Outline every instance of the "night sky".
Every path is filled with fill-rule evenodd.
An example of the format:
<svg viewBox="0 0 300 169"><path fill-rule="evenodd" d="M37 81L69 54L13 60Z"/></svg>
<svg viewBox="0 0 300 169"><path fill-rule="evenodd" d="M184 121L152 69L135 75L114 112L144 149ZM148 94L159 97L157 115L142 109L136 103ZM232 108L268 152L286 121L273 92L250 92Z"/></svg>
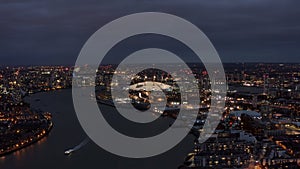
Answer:
<svg viewBox="0 0 300 169"><path fill-rule="evenodd" d="M94 32L107 23L122 16L138 12L164 12L176 15L184 18L198 26L210 39L218 51L223 62L300 62L300 0L208 0L204 1L200 0L122 0L118 1L108 0L67 0L63 1L59 0L1 0L0 3L0 65L57 65L66 64L70 65L74 64L81 48L86 41Z"/></svg>

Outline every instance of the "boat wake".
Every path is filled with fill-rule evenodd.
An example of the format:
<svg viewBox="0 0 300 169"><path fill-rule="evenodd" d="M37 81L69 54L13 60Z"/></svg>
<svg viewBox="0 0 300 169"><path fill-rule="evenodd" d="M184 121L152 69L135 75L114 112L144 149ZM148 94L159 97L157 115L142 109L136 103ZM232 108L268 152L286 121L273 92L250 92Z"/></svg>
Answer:
<svg viewBox="0 0 300 169"><path fill-rule="evenodd" d="M73 148L68 150L66 150L64 154L66 155L70 155L74 152L77 151L87 144L90 140L88 137L85 139L79 144Z"/></svg>

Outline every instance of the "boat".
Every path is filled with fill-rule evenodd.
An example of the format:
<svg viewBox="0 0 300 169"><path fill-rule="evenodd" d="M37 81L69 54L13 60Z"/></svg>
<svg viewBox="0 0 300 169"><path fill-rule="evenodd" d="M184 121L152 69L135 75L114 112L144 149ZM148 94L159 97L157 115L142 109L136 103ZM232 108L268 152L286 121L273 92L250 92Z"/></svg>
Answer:
<svg viewBox="0 0 300 169"><path fill-rule="evenodd" d="M70 150L67 150L63 153L66 155L71 155L74 150L72 149L68 149Z"/></svg>

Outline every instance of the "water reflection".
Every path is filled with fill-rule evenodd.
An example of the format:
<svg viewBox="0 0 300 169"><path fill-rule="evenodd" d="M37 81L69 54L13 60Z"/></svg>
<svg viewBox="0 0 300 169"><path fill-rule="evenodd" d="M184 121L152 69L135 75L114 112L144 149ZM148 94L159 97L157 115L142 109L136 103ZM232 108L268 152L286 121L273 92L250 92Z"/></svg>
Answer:
<svg viewBox="0 0 300 169"><path fill-rule="evenodd" d="M45 137L41 139L35 143L31 144L30 145L23 148L12 153L5 156L3 156L3 160L5 160L6 158L7 157L9 157L17 160L18 161L22 159L24 157L28 155L28 153L33 153L34 151L34 149L40 149L42 144L44 144L47 140L47 136L45 136ZM8 158L6 159L10 159ZM2 160L2 157L1 158Z"/></svg>

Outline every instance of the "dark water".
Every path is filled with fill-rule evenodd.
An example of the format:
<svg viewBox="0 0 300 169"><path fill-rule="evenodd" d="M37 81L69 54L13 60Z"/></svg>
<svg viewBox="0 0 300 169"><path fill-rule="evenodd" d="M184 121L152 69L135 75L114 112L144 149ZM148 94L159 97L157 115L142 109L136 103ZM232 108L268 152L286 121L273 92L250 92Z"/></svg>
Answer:
<svg viewBox="0 0 300 169"><path fill-rule="evenodd" d="M101 168L110 169L175 169L182 163L185 156L192 150L194 137L188 136L178 145L171 150L158 156L144 159L130 159L117 156L105 151L92 142L90 142L69 157L64 155L65 150L76 146L86 138L86 135L77 120L72 103L71 90L62 90L48 93L39 93L25 99L31 102L33 107L42 109L40 110L51 112L53 115L54 127L48 136L37 143L23 149L7 156L0 158L0 169L54 169L52 168L63 169ZM107 113L111 112L113 108L102 105L101 110ZM159 130L160 127L168 125L168 121L161 120L161 124L156 126ZM36 100L38 97L40 101Z"/></svg>

